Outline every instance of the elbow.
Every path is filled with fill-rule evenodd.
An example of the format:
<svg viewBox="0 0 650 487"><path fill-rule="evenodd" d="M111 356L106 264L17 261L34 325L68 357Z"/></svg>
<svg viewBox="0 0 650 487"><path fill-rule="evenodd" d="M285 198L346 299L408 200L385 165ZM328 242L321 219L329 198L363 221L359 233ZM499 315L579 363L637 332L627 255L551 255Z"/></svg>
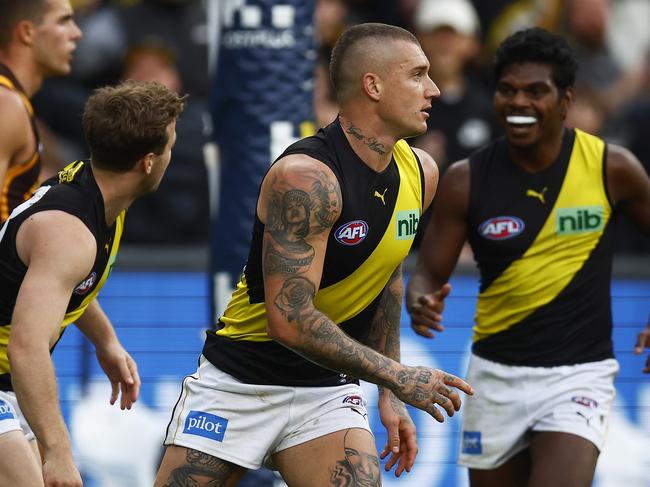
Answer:
<svg viewBox="0 0 650 487"><path fill-rule="evenodd" d="M284 320L279 320L269 317L266 330L268 336L273 340L288 348L293 349L297 344L296 334L294 328Z"/></svg>
<svg viewBox="0 0 650 487"><path fill-rule="evenodd" d="M9 363L11 371L15 369L20 366L21 358L29 356L29 351L21 344L19 340L9 340L7 347L7 359Z"/></svg>

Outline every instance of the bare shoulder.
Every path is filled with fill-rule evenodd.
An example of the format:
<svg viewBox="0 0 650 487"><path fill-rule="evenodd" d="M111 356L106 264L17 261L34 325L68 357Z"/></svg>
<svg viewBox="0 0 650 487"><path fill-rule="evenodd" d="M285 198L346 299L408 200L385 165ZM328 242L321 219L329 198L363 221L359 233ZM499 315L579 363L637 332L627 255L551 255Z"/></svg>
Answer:
<svg viewBox="0 0 650 487"><path fill-rule="evenodd" d="M607 154L607 182L610 195L614 202L618 202L625 201L639 192L647 189L649 182L648 175L637 157L629 150L621 146L613 144L609 144Z"/></svg>
<svg viewBox="0 0 650 487"><path fill-rule="evenodd" d="M412 147L412 149L419 159L423 172L425 184L424 193L424 209L428 208L432 201L437 191L439 180L439 170L437 165L432 156L425 151L419 148Z"/></svg>
<svg viewBox="0 0 650 487"><path fill-rule="evenodd" d="M469 205L470 185L470 167L468 159L463 159L450 165L445 172L441 180L437 206L446 211L450 211L462 217L467 213Z"/></svg>
<svg viewBox="0 0 650 487"><path fill-rule="evenodd" d="M29 143L31 139L30 119L23 103L18 94L7 89L0 88L0 118L3 120L11 120L11 123L1 123L0 126L0 159L10 162L11 156Z"/></svg>
<svg viewBox="0 0 650 487"><path fill-rule="evenodd" d="M451 190L463 192L468 192L470 184L470 165L468 159L462 159L450 165L445 172L443 179L441 183L448 187L448 190Z"/></svg>
<svg viewBox="0 0 650 487"><path fill-rule="evenodd" d="M437 164L431 155L422 149L416 147L412 147L412 149L419 159L426 177L427 175L438 174L438 168Z"/></svg>
<svg viewBox="0 0 650 487"><path fill-rule="evenodd" d="M624 170L630 166L634 166L640 163L634 154L626 148L615 144L608 144L607 160L610 168L615 171L620 170Z"/></svg>
<svg viewBox="0 0 650 487"><path fill-rule="evenodd" d="M91 269L94 262L97 249L95 238L83 222L75 216L60 210L48 210L33 214L21 224L16 237L16 246L18 254L25 265L29 267L34 265L48 270L72 281L85 277Z"/></svg>
<svg viewBox="0 0 650 487"><path fill-rule="evenodd" d="M262 222L267 223L269 215L269 208L278 209L290 204L302 202L310 213L310 219L315 219L320 226L331 226L340 217L342 200L339 182L331 169L324 163L306 155L300 154L286 156L274 163L265 177L262 186L258 206L258 216Z"/></svg>

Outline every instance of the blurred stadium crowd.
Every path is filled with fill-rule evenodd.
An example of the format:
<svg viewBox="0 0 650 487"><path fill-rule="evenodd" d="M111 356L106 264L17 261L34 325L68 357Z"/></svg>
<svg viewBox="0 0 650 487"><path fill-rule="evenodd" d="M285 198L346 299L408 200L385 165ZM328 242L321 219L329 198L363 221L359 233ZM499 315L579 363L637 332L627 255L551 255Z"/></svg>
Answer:
<svg viewBox="0 0 650 487"><path fill-rule="evenodd" d="M568 124L630 148L650 172L650 67L650 0L393 0L316 0L314 23L319 56L314 75L314 110L316 127L330 123L337 111L327 73L330 49L345 26L366 21L384 22L405 27L416 34L431 64L431 76L443 94L434 103L428 132L411 143L429 152L443 170L450 162L463 158L500 133L492 113L491 59L500 40L520 28L538 25L565 36L576 51L580 65L572 109L568 116ZM85 34L78 44L70 77L47 80L33 102L41 122L46 176L86 153L80 120L85 101L94 88L123 79L158 80L173 89L190 95L188 107L178 125L178 139L172 164L158 193L135 203L129 212L124 243L166 245L205 245L209 239L209 180L204 160L204 145L212 140L208 110L211 87L208 71L208 46L211 32L207 13L210 3L224 0L72 0L77 22ZM633 254L650 253L650 242L622 221L619 225L618 252Z"/></svg>

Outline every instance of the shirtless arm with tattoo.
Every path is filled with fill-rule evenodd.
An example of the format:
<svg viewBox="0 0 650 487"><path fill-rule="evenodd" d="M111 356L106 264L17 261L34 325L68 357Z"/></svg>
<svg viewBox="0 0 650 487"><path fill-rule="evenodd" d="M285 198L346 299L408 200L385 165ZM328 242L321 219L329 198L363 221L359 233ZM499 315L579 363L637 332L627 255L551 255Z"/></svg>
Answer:
<svg viewBox="0 0 650 487"><path fill-rule="evenodd" d="M390 390L402 401L427 412L441 423L445 418L436 405L442 406L450 417L460 408L461 398L453 386L471 395L473 389L459 378L439 370L422 367L407 366L351 338L335 323L315 307L313 301L321 279L328 235L341 212L341 194L337 179L329 168L319 161L303 155L290 155L275 163L263 182L257 210L261 220L265 225L263 244L263 266L268 324L267 332L271 338L311 361L330 369L377 384Z"/></svg>

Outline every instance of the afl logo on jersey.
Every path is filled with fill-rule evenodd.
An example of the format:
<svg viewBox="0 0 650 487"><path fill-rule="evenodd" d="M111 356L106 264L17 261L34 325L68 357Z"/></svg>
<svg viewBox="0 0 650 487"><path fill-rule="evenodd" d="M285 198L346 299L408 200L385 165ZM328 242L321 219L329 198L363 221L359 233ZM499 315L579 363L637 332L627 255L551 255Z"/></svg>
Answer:
<svg viewBox="0 0 650 487"><path fill-rule="evenodd" d="M81 295L86 294L93 286L95 284L97 275L96 272L92 272L89 276L80 283L77 286L74 290L74 294Z"/></svg>
<svg viewBox="0 0 650 487"><path fill-rule="evenodd" d="M360 220L356 220L347 223L339 227L334 234L335 239L340 243L347 246L353 246L362 242L365 238L368 232L368 224L364 221Z"/></svg>
<svg viewBox="0 0 650 487"><path fill-rule="evenodd" d="M478 231L481 236L490 240L504 240L515 237L522 233L525 227L524 223L520 218L509 216L499 216L484 221L479 227Z"/></svg>

